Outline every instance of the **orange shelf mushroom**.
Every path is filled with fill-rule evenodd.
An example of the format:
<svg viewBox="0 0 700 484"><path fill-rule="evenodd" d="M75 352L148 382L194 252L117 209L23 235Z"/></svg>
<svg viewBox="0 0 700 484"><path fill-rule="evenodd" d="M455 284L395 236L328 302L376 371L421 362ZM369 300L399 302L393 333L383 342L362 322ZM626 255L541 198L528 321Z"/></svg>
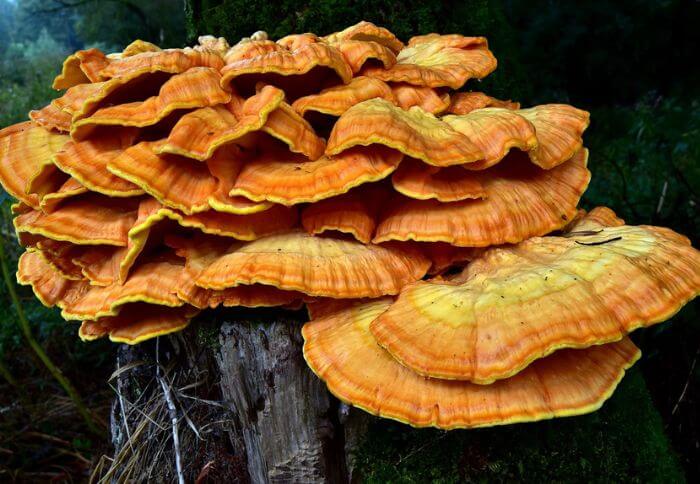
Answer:
<svg viewBox="0 0 700 484"><path fill-rule="evenodd" d="M312 320L303 327L304 355L310 367L339 399L375 414L421 427L458 428L498 425L580 414L598 409L640 354L626 334L666 319L700 292L700 255L684 237L664 228L626 225L607 207L586 212L577 206L591 178L584 138L590 114L573 106L554 104L526 107L472 90L475 81L495 70L497 62L484 37L430 34L413 37L406 44L384 27L362 22L330 35L294 34L275 40L260 31L233 44L222 38L202 36L193 48L165 49L138 39L117 54L87 49L68 56L53 84L63 95L29 114L29 120L0 130L0 184L17 200L11 211L18 241L25 249L18 263L17 282L29 286L44 305L57 307L85 341L103 337L129 345L185 329L200 311L222 307L306 307Z"/></svg>
<svg viewBox="0 0 700 484"><path fill-rule="evenodd" d="M370 331L371 323L391 306L391 300L381 299L367 303L362 303L324 314L303 326L305 359L314 372L327 383L330 391L341 400L375 415L396 420L417 427L431 426L445 429L466 428L508 424L582 414L596 410L612 393L627 369L640 357L640 352L629 339L580 350L564 350L538 361L516 376L490 385L477 385L472 383L425 378L403 366L377 344Z"/></svg>

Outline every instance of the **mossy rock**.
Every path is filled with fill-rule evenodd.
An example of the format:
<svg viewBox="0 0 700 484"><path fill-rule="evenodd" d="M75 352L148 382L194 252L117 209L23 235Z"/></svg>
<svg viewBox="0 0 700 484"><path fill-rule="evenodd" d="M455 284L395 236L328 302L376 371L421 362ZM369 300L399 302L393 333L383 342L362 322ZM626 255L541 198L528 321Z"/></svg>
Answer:
<svg viewBox="0 0 700 484"><path fill-rule="evenodd" d="M612 398L597 412L583 416L502 427L445 432L436 430L412 429L400 424L384 420L374 421L356 454L356 472L364 482L434 482L438 483L515 481L524 482L685 482L684 474L664 432L661 420L653 405L640 371L636 368L629 371Z"/></svg>

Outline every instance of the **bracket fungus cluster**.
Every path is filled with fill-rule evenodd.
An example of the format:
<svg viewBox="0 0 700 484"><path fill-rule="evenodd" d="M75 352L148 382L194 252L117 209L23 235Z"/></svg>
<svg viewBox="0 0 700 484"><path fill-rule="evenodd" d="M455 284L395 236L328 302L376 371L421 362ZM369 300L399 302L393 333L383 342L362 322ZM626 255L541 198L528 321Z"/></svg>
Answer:
<svg viewBox="0 0 700 484"><path fill-rule="evenodd" d="M606 207L584 212L576 207L591 178L582 136L589 123L588 112L563 104L524 107L464 88L469 79L481 79L497 67L485 38L433 34L414 37L405 44L384 28L363 22L331 35L294 34L274 42L260 33L231 47L224 39L203 36L194 48L164 50L138 40L116 55L90 49L68 56L53 86L64 94L20 123L0 130L0 182L19 202L12 208L19 243L27 249L19 260L18 281L31 286L43 304L59 307L65 319L81 321L79 334L85 341L105 336L129 344L183 329L200 310L222 306L308 306L310 321L303 327L305 361L337 397L368 412L415 425L448 429L502 424L579 414L598 408L641 354L627 336L632 330L668 319L700 290L700 255L684 237L662 227L628 226Z"/></svg>

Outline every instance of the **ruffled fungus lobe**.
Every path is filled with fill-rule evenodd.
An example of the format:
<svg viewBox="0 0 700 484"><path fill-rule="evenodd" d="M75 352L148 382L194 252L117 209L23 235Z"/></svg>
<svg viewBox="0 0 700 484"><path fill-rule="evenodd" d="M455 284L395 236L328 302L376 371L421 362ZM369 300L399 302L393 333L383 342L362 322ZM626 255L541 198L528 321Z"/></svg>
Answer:
<svg viewBox="0 0 700 484"><path fill-rule="evenodd" d="M70 175L91 191L114 197L131 197L141 195L145 192L136 185L111 173L107 168L110 162L121 155L133 142L137 134L135 129L118 130L82 141L68 141L56 154L53 159L54 164L61 170Z"/></svg>
<svg viewBox="0 0 700 484"><path fill-rule="evenodd" d="M56 170L52 161L54 154L58 152L69 139L67 136L51 132L31 122L26 122L0 130L0 181L5 190L17 199L33 208L39 208L39 198L36 193L44 194L57 190L63 182L61 181L56 187L50 180Z"/></svg>
<svg viewBox="0 0 700 484"><path fill-rule="evenodd" d="M335 156L324 156L314 161L273 150L243 164L230 195L242 196L255 201L267 201L287 205L317 201L347 192L352 188L365 183L377 181L389 176L398 166L402 158L401 153L379 146L363 148L353 148Z"/></svg>
<svg viewBox="0 0 700 484"><path fill-rule="evenodd" d="M29 116L31 120L47 129L53 129L63 132L69 132L73 116L76 112L80 111L84 103L93 96L97 95L102 88L103 83L91 83L87 84L80 84L70 88L59 98L52 100L50 104L41 109L30 111Z"/></svg>
<svg viewBox="0 0 700 484"><path fill-rule="evenodd" d="M183 73L195 67L208 67L219 71L224 67L224 62L221 56L213 52L189 49L168 49L156 51L147 51L135 55L125 56L119 59L112 60L100 73L103 79L124 78L132 79L149 74L157 73L176 74Z"/></svg>
<svg viewBox="0 0 700 484"><path fill-rule="evenodd" d="M408 158L403 161L399 167L393 174L391 180L395 190L408 197L422 200L435 199L441 202L451 202L469 199L486 198L487 194L479 176L458 166L442 168L427 165L418 160Z"/></svg>
<svg viewBox="0 0 700 484"><path fill-rule="evenodd" d="M147 52L160 52L163 50L156 45L150 42L137 39L128 45L120 54L119 58L124 58Z"/></svg>
<svg viewBox="0 0 700 484"><path fill-rule="evenodd" d="M590 179L590 173L587 168L587 150L582 149L570 160L551 170L544 170L528 162L524 153L514 152L508 155L507 159L487 170L471 172L472 178L480 183L483 188L485 198L446 203L442 203L434 198L423 200L397 197L387 205L381 216L374 239L375 243L393 240L411 240L425 242L446 242L456 246L477 247L519 242L529 237L542 235L565 226L576 214L576 206Z"/></svg>
<svg viewBox="0 0 700 484"><path fill-rule="evenodd" d="M225 250L199 274L195 282L200 287L219 290L240 285L261 284L270 285L286 290L298 291L308 295L342 298L377 297L388 294L397 294L403 286L422 277L430 265L429 261L416 250L363 244L353 241L310 236L302 231L293 231L288 233L266 237L248 243L229 251Z"/></svg>
<svg viewBox="0 0 700 484"><path fill-rule="evenodd" d="M380 300L352 305L340 310L336 308L305 325L302 330L304 341L304 356L311 369L327 384L330 391L341 400L375 415L396 420L417 427L431 426L446 429L492 426L582 414L594 411L610 396L628 368L640 357L640 352L629 339L580 350L563 350L536 362L516 376L490 385L477 385L472 383L424 378L401 365L376 343L370 331L370 324L391 306L392 300Z"/></svg>
<svg viewBox="0 0 700 484"><path fill-rule="evenodd" d="M202 161L209 159L219 147L242 139L246 135L254 131L261 130L267 121L270 114L280 106L284 99L284 92L272 86L264 86L259 92L245 100L234 94L231 103L199 109L184 115L175 125L168 136L167 141L159 150L160 153L167 153L178 154Z"/></svg>
<svg viewBox="0 0 700 484"><path fill-rule="evenodd" d="M113 342L129 344L133 345L160 336L183 330L188 326L192 318L197 314L197 310L190 307L171 308L145 304L135 304L126 308L117 315L85 321L81 325L79 331L80 338L85 341L90 341L106 336Z"/></svg>
<svg viewBox="0 0 700 484"><path fill-rule="evenodd" d="M520 103L511 101L503 101L487 95L481 92L459 92L451 95L449 108L447 110L448 113L459 115L467 114L475 110L484 108L493 107L515 110L520 109Z"/></svg>
<svg viewBox="0 0 700 484"><path fill-rule="evenodd" d="M37 235L60 241L65 241L80 245L103 245L126 246L128 230L136 220L138 203L137 199L118 200L96 195L87 194L83 196L65 201L60 210L45 214L37 210L32 210L17 216L13 221L21 241L23 233Z"/></svg>
<svg viewBox="0 0 700 484"><path fill-rule="evenodd" d="M561 348L584 347L618 340L634 329L666 320L700 292L700 253L691 247L687 239L667 229L648 226L599 227L595 232L572 232L565 236L532 238L513 247L495 248L487 251L467 267L457 279L420 282L405 288L394 305L371 326L377 341L405 365L422 374L440 378L461 379L484 384L516 374L533 361Z"/></svg>
<svg viewBox="0 0 700 484"><path fill-rule="evenodd" d="M549 104L516 111L532 123L536 131L538 143L537 147L529 153L530 161L545 169L550 169L568 159L583 146L582 133L588 127L590 116L588 112L564 104Z"/></svg>
<svg viewBox="0 0 700 484"><path fill-rule="evenodd" d="M53 81L53 88L57 90L68 89L76 85L104 80L101 73L109 64L110 60L98 49L93 48L78 51L66 58L63 64L62 71Z"/></svg>
<svg viewBox="0 0 700 484"><path fill-rule="evenodd" d="M428 87L413 86L409 84L399 84L392 85L391 89L398 106L405 110L407 110L413 106L417 106L430 113L436 115L443 113L450 105L450 96L446 93L441 93L432 88Z"/></svg>
<svg viewBox="0 0 700 484"><path fill-rule="evenodd" d="M382 98L394 103L394 96L390 87L382 81L362 76L352 78L348 84L327 88L318 93L297 99L291 106L303 117L312 112L338 117L353 106L367 100L375 98Z"/></svg>
<svg viewBox="0 0 700 484"><path fill-rule="evenodd" d="M277 43L270 40L258 40L256 41L240 42L229 49L224 56L224 60L227 65L241 60L250 59L268 54L274 52L278 52L283 50L284 46L280 45L279 40Z"/></svg>
<svg viewBox="0 0 700 484"><path fill-rule="evenodd" d="M381 144L397 150L408 156L420 159L426 163L436 166L447 166L473 162L482 158L482 152L479 146L444 122L417 106L406 111L382 99L370 99L350 108L338 119L329 138L326 153L330 155L336 155L351 147L359 145L366 146L373 144Z"/></svg>
<svg viewBox="0 0 700 484"><path fill-rule="evenodd" d="M260 82L274 85L283 89L290 100L318 91L329 84L348 83L352 78L352 70L338 50L325 43L311 43L292 51L282 50L255 57L235 61L228 64L221 70L222 76L221 86L233 85L237 91L246 96L254 92L255 85Z"/></svg>
<svg viewBox="0 0 700 484"><path fill-rule="evenodd" d="M220 75L215 69L202 67L191 69L181 74L174 76L163 84L157 96L153 96L141 102L135 102L106 107L97 110L91 116L75 121L71 128L71 136L77 140L83 139L93 131L95 127L109 125L142 127L154 125L176 110L199 108L229 102L230 94L219 87Z"/></svg>
<svg viewBox="0 0 700 484"><path fill-rule="evenodd" d="M314 235L329 231L333 231L350 234L358 240L366 244L370 243L376 226L376 219L378 211L389 195L388 190L375 184L365 184L343 195L323 200L305 207L302 212L301 219L302 225L307 232Z"/></svg>
<svg viewBox="0 0 700 484"><path fill-rule="evenodd" d="M459 35L445 35L432 34L412 38L407 46L398 53L396 63L390 70L372 66L362 70L363 75L375 77L384 81L401 82L419 86L460 88L471 78L481 79L493 71L497 64L496 59L488 48L487 40L482 37L466 37Z"/></svg>
<svg viewBox="0 0 700 484"><path fill-rule="evenodd" d="M381 28L370 22L362 21L341 31L330 34L321 39L332 44L344 41L352 40L372 42L385 46L395 53L401 51L404 47L403 43L392 33L388 30L382 27Z"/></svg>
<svg viewBox="0 0 700 484"><path fill-rule="evenodd" d="M88 189L75 179L70 177L56 192L48 193L42 197L39 205L41 210L47 213L49 213L57 209L64 200L87 193Z"/></svg>
<svg viewBox="0 0 700 484"><path fill-rule="evenodd" d="M360 72L367 63L378 64L387 69L392 67L396 62L396 56L388 47L373 41L343 40L332 44L342 55L354 74Z"/></svg>

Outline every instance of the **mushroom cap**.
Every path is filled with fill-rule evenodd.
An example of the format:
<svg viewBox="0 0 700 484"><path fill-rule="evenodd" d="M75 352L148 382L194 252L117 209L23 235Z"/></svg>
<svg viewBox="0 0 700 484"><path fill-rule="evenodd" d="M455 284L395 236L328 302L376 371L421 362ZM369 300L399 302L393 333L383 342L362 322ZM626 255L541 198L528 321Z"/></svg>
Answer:
<svg viewBox="0 0 700 484"><path fill-rule="evenodd" d="M375 65L380 63L383 68L388 69L392 67L396 62L396 57L392 50L382 44L372 41L350 40L342 40L332 44L342 55L354 74L360 72L365 64L370 60Z"/></svg>
<svg viewBox="0 0 700 484"><path fill-rule="evenodd" d="M124 58L132 56L146 52L160 52L163 50L156 45L150 42L137 39L125 47L121 54L119 58Z"/></svg>
<svg viewBox="0 0 700 484"><path fill-rule="evenodd" d="M28 250L21 255L18 262L18 268L16 277L19 284L31 286L34 293L41 303L46 306L51 307L63 302L69 302L80 296L80 289L84 288L82 283L62 277L60 272L54 268L44 255L38 250Z"/></svg>
<svg viewBox="0 0 700 484"><path fill-rule="evenodd" d="M404 46L402 42L392 33L387 29L366 21L361 21L356 24L349 27L341 31L330 34L321 39L327 42L334 43L349 40L355 40L375 42L387 47L395 53L398 53Z"/></svg>
<svg viewBox="0 0 700 484"><path fill-rule="evenodd" d="M160 147L160 153L168 153L177 154L203 161L212 157L215 151L222 146L242 139L245 135L262 129L268 119L269 115L280 106L284 99L284 92L272 86L264 86L256 94L245 100L234 93L229 104L198 109L181 117L168 135L167 142Z"/></svg>
<svg viewBox="0 0 700 484"><path fill-rule="evenodd" d="M219 290L240 285L265 284L314 296L323 296L341 298L374 297L389 294L397 294L403 286L422 277L430 265L429 261L416 250L386 246L366 245L353 241L311 236L299 230L266 237L229 249L224 249L207 256L205 267L194 282L200 287Z"/></svg>
<svg viewBox="0 0 700 484"><path fill-rule="evenodd" d="M308 112L316 112L333 116L339 116L353 106L361 102L379 97L394 103L394 97L391 89L384 81L363 76L359 76L352 79L349 83L325 89L318 93L302 97L293 102L292 107L300 114L305 117Z"/></svg>
<svg viewBox="0 0 700 484"><path fill-rule="evenodd" d="M125 308L120 314L82 322L79 331L80 338L84 341L91 341L107 335L112 342L134 345L149 339L179 331L185 329L198 311L186 306L174 308L137 303Z"/></svg>
<svg viewBox="0 0 700 484"><path fill-rule="evenodd" d="M157 96L150 97L144 101L138 101L100 108L89 116L74 121L71 127L71 135L73 139L80 140L85 138L98 126L125 126L144 127L154 125L176 111L182 109L192 109L230 102L231 95L220 87L221 76L216 69L205 67L197 67L180 74L173 76L163 84Z"/></svg>
<svg viewBox="0 0 700 484"><path fill-rule="evenodd" d="M520 110L516 112L530 121L536 130L538 143L537 147L528 153L532 162L545 169L550 169L568 159L582 147L582 134L589 124L590 116L588 112L563 104L548 104Z"/></svg>
<svg viewBox="0 0 700 484"><path fill-rule="evenodd" d="M483 37L466 37L459 35L442 35L432 34L412 38L407 46L398 53L396 64L389 69L372 66L363 69L362 73L385 81L402 82L419 86L460 88L471 78L481 79L493 71L497 65L496 59L488 48L487 40Z"/></svg>
<svg viewBox="0 0 700 484"><path fill-rule="evenodd" d="M455 130L449 125L417 106L404 110L383 99L376 98L362 102L348 109L337 121L329 138L326 153L330 155L338 154L351 147L361 145L381 144L400 151L408 156L420 159L426 163L436 166L447 166L473 162L482 158L481 149L467 137Z"/></svg>
<svg viewBox="0 0 700 484"><path fill-rule="evenodd" d="M477 198L486 198L487 194L479 176L458 166L440 168L428 165L418 160L406 158L392 175L391 179L394 189L407 197L422 200L435 199L441 202L452 202Z"/></svg>
<svg viewBox="0 0 700 484"><path fill-rule="evenodd" d="M580 348L619 340L634 329L651 325L669 318L700 291L700 253L692 247L687 239L667 229L648 226L628 226L606 227L598 225L598 231L572 232L564 236L534 237L514 246L490 249L469 264L461 275L454 279L420 282L404 288L395 304L372 324L372 331L378 342L403 364L419 373L439 378L467 380L485 384L514 375L535 360L562 348Z"/></svg>
<svg viewBox="0 0 700 484"><path fill-rule="evenodd" d="M387 177L397 168L402 158L401 153L381 146L372 146L365 148L356 148L344 151L337 156L325 156L313 161L279 150L269 150L258 157L243 164L230 195L242 196L255 201L268 201L285 205L291 205L307 202L314 202L344 193L351 189L364 183L377 181Z"/></svg>
<svg viewBox="0 0 700 484"><path fill-rule="evenodd" d="M103 83L89 83L85 84L81 84L71 87L60 97L51 101L47 106L38 110L34 110L30 111L29 116L31 120L47 129L53 129L63 132L69 132L73 115L80 110L85 102L94 95L98 94L102 87Z"/></svg>
<svg viewBox="0 0 700 484"><path fill-rule="evenodd" d="M365 184L342 195L330 198L308 205L302 210L301 219L302 225L309 234L316 235L329 231L333 231L350 234L359 241L366 244L370 243L373 236L376 223L377 212L389 195L388 190L381 185L373 184Z"/></svg>
<svg viewBox="0 0 700 484"><path fill-rule="evenodd" d="M81 141L69 140L53 158L53 162L59 169L75 178L85 187L91 191L114 197L131 197L144 194L144 190L127 180L115 175L108 170L108 164L132 144L137 134L135 128L122 130L118 129L111 133L107 133Z"/></svg>
<svg viewBox="0 0 700 484"><path fill-rule="evenodd" d="M71 177L66 180L59 188L57 191L45 194L41 199L40 204L40 209L46 213L49 213L54 211L66 200L73 197L87 193L88 189L75 179Z"/></svg>
<svg viewBox="0 0 700 484"><path fill-rule="evenodd" d="M227 65L241 60L250 59L268 54L274 52L282 51L286 47L277 42L269 40L253 40L255 41L240 42L229 49L224 56L224 60Z"/></svg>
<svg viewBox="0 0 700 484"><path fill-rule="evenodd" d="M326 43L319 42L305 45L293 51L283 49L255 57L239 60L229 63L221 70L222 76L221 85L225 87L232 85L245 96L253 92L256 84L261 81L282 88L290 100L312 92L318 92L328 82L347 84L353 77L351 69L339 51Z"/></svg>
<svg viewBox="0 0 700 484"><path fill-rule="evenodd" d="M15 198L33 208L39 208L39 198L36 193L42 194L54 191L59 188L63 181L56 186L44 186L47 181L52 178L56 170L52 161L53 156L70 139L66 136L49 131L31 122L25 122L0 130L0 181L5 190Z"/></svg>
<svg viewBox="0 0 700 484"><path fill-rule="evenodd" d="M278 108L271 112L262 128L263 131L288 145L290 151L302 154L311 160L315 160L322 156L326 148L326 144L325 140L317 136L312 126L287 103L282 102Z"/></svg>
<svg viewBox="0 0 700 484"><path fill-rule="evenodd" d="M95 194L86 194L64 201L60 210L49 213L34 210L18 215L14 220L14 226L22 242L22 234L38 235L55 240L71 242L80 245L104 245L127 246L127 233L137 218L138 199L114 199Z"/></svg>
<svg viewBox="0 0 700 484"><path fill-rule="evenodd" d="M447 92L441 93L433 88L422 86L415 86L403 83L392 84L391 89L398 106L405 110L407 110L414 106L418 106L429 113L436 115L443 113L450 105L450 96Z"/></svg>
<svg viewBox="0 0 700 484"><path fill-rule="evenodd" d="M209 67L218 71L223 68L224 62L221 56L214 52L190 49L167 49L155 51L147 51L132 55L123 56L119 59L114 59L99 72L101 80L117 78L127 78L131 79L145 75L159 72L170 74L176 74L183 73L195 67Z"/></svg>
<svg viewBox="0 0 700 484"><path fill-rule="evenodd" d="M576 214L576 206L590 179L590 173L586 167L587 150L581 149L570 161L550 170L544 170L528 162L524 153L513 152L503 161L490 169L471 173L481 184L486 198L443 203L435 199L419 200L396 196L381 214L373 242L379 243L391 240L412 240L424 242L446 242L456 246L477 247L519 242L529 237L542 235L565 226Z"/></svg>
<svg viewBox="0 0 700 484"><path fill-rule="evenodd" d="M111 62L99 49L92 48L85 50L80 50L69 56L64 60L61 73L54 79L52 88L58 90L67 89L80 84L96 82L103 80L100 74L103 69Z"/></svg>
<svg viewBox="0 0 700 484"><path fill-rule="evenodd" d="M481 92L460 92L451 94L450 101L450 105L447 110L450 114L463 115L475 110L490 107L495 107L515 110L520 109L520 103L511 101L502 101L487 95Z"/></svg>
<svg viewBox="0 0 700 484"><path fill-rule="evenodd" d="M370 324L391 305L391 299L381 299L330 312L304 325L302 332L304 339L304 357L313 371L326 382L330 391L341 400L375 415L396 420L417 427L431 426L446 429L492 426L588 413L598 409L612 393L627 369L640 357L640 352L629 339L580 350L563 350L536 362L516 376L488 385L424 378L401 365L376 343L370 331Z"/></svg>

